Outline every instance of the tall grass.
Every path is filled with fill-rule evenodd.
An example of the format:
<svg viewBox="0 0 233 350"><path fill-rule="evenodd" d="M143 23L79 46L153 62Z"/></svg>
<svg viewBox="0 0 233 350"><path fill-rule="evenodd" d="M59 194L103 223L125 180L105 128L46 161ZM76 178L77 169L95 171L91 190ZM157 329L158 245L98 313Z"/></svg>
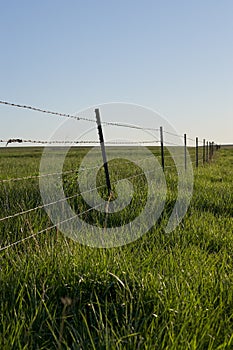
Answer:
<svg viewBox="0 0 233 350"><path fill-rule="evenodd" d="M233 240L233 192L232 171L233 153L232 149L222 150L216 153L212 163L195 169L195 178L193 198L187 214L180 225L170 234L165 234L164 229L177 195L175 188L177 177L175 169L170 168L165 171L168 188L166 207L158 223L139 239L125 246L111 249L100 249L84 246L65 237L55 229L35 237L30 240L0 252L0 335L0 349L7 349L145 349L233 349L233 267L232 262ZM42 204L39 191L38 179L0 184L1 217ZM0 178L24 176L38 173L41 150L37 149L12 149L0 151ZM1 247L45 228L51 224L50 220L44 210L40 210L15 218L0 222ZM64 169L76 168L87 149L81 151L73 150L69 153ZM67 195L76 192L76 174L64 176L64 187ZM128 211L113 220L124 222L138 213ZM80 198L70 203L76 211L86 207ZM135 198L134 210L139 210L138 205L139 188L146 182L142 176ZM124 166L116 178L123 177L132 170ZM89 220L97 220L99 216L90 214Z"/></svg>

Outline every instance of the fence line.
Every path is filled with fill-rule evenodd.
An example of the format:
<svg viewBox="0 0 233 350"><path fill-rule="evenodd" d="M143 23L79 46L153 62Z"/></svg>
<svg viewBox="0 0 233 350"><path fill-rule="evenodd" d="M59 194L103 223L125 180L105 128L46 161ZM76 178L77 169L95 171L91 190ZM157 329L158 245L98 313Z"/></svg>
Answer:
<svg viewBox="0 0 233 350"><path fill-rule="evenodd" d="M194 142L195 156L195 160L190 162L198 167L199 165L199 149L202 148L202 160L203 164L208 163L212 158L214 154L214 150L219 148L219 146L209 141L203 140L203 145L199 146L198 138L194 139L189 137L185 134L182 136L163 129L162 127L158 128L147 128L137 125L133 125L124 123L110 122L101 122L99 117L97 124L98 131L103 126L101 125L124 127L142 130L151 130L160 132L160 140L155 139L150 141L149 140L137 141L111 141L105 142L102 134L100 141L80 140L76 141L64 140L52 140L50 141L13 138L6 140L1 139L0 143L6 143L6 145L14 143L23 143L44 144L48 145L53 144L69 144L73 145L78 144L100 144L101 146L103 159L103 164L107 164L107 160L105 150L105 145L135 145L145 144L152 145L155 143L160 143L160 148L161 154L157 156L161 158L163 170L167 169L183 167L187 171L187 140ZM89 193L107 186L108 189L109 199L112 192L111 185L118 183L121 181L132 179L155 171L155 170L144 172L127 177L111 183L105 167L106 183L105 185L99 186L53 202L42 205L0 218L0 222L18 217L50 206L83 195L81 194ZM96 123L94 119L76 116L69 114L54 112L26 105L21 105L4 101L0 101L0 104L26 109L52 115L74 119L78 121L82 120ZM37 179L50 176L61 176L88 170L100 168L102 165L98 165L93 167L67 171L21 177L9 179L4 179L0 180L0 183L8 183L18 181L33 179ZM164 150L164 146L184 147L184 159L182 164L165 165L165 160L169 158L174 158L174 156L165 154ZM34 237L39 234L46 232L68 221L97 208L102 205L102 203L61 222L38 232L34 233L29 236L0 248L0 251L2 251ZM180 144L165 140L164 135L165 134L177 137L184 141ZM154 155L137 160L137 163L148 158L154 158ZM96 109L96 114L100 112ZM129 160L125 163L131 163Z"/></svg>
<svg viewBox="0 0 233 350"><path fill-rule="evenodd" d="M27 105L18 104L6 101L4 101L0 100L0 104L14 107L24 109L35 111L46 114L68 118L74 119L78 121L86 121L96 123L96 120L89 118L77 116L70 114L63 113L51 111ZM102 124L105 125L116 126L129 128L136 129L145 130L158 131L161 129L157 128L147 127L142 127L142 126L124 123L102 121ZM184 136L177 134L173 133L169 131L164 130L163 132L172 136L173 136L181 138ZM195 142L195 139L188 137L186 138L191 141ZM4 140L0 140L0 142L5 142Z"/></svg>

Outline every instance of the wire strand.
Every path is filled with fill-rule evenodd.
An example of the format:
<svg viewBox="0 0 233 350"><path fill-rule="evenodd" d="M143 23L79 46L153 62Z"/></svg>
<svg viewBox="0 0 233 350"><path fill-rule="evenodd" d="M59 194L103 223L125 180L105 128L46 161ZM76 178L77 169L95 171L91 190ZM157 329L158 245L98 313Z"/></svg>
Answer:
<svg viewBox="0 0 233 350"><path fill-rule="evenodd" d="M52 229L57 227L57 226L74 219L77 217L81 216L81 215L86 213L103 205L102 203L98 205L97 205L94 207L90 208L87 210L72 217L62 221L56 224L46 228L47 229L42 230L31 235L20 240L14 242L8 245L1 248L0 247L0 252L5 250L18 244L28 240L38 235L48 231Z"/></svg>
<svg viewBox="0 0 233 350"><path fill-rule="evenodd" d="M63 140L65 141L59 140L52 140L48 141L42 140L26 140L18 138L16 139L8 139L7 141L3 140L0 141L6 143L6 147L8 144L15 143L24 143L43 144L48 144L46 145L53 144L72 144L70 145L79 144L100 144L100 142L96 140L91 141L89 140L83 140L75 141ZM128 141L105 141L105 145L109 144L110 145L114 144L119 145L117 144L121 145L128 144L126 145L135 144L139 145L142 144L150 144L157 143L161 142L157 140L139 141L130 141L126 140Z"/></svg>
<svg viewBox="0 0 233 350"><path fill-rule="evenodd" d="M62 172L58 172L47 174L35 175L23 177L16 178L2 179L1 178L0 183L4 183L11 182L19 181L33 179L39 179L44 177L55 176L65 175L73 173L78 173L81 171L83 171L95 169L99 168L102 165L100 165L96 166L87 168L82 168L74 170L70 170Z"/></svg>
<svg viewBox="0 0 233 350"><path fill-rule="evenodd" d="M63 198L59 200L42 205L23 211L10 215L6 217L0 218L0 222L2 222L8 219L14 218L25 214L30 213L39 209L43 209L52 205L66 201L82 195L83 194L90 193L98 189L106 187L104 186L106 185L102 185L86 191L81 192L71 196Z"/></svg>
<svg viewBox="0 0 233 350"><path fill-rule="evenodd" d="M23 105L10 102L6 101L1 101L0 99L0 104L18 108L26 109L38 112L57 116L64 117L77 120L80 121L80 120L97 123L94 119L92 119L84 117L75 116L70 114L62 113L46 110L39 108L27 105ZM157 131L160 130L157 128L151 128L149 127L147 128L136 125L129 124L125 123L121 123L113 122L102 121L103 126L104 125L108 125L122 127L131 128L133 129Z"/></svg>
<svg viewBox="0 0 233 350"><path fill-rule="evenodd" d="M0 101L0 104L2 104L14 107L36 111L42 113L59 116L68 118L78 120L78 121L82 120L96 123L96 121L92 119L76 116L69 114L62 113L46 110L39 108L26 105L17 104L5 101Z"/></svg>

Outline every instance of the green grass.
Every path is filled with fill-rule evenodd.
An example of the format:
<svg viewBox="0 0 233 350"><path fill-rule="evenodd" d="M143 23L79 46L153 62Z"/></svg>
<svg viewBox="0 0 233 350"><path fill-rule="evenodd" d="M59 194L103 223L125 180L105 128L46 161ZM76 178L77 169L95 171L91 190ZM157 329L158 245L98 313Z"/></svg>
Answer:
<svg viewBox="0 0 233 350"><path fill-rule="evenodd" d="M187 214L180 225L170 234L163 233L177 194L175 188L178 176L173 168L166 169L166 176L168 191L165 209L158 223L138 240L123 247L108 249L91 248L70 240L54 229L0 252L0 349L7 349L110 349L114 350L141 349L176 349L180 350L195 349L233 349L233 266L232 262L233 242L233 183L232 179L233 149L222 149L216 153L212 162L194 170L195 179L193 197ZM18 182L0 183L0 196L1 218L42 204L37 178ZM41 150L36 148L11 148L0 150L0 179L19 177L38 174ZM0 233L1 247L50 226L51 222L44 210L40 210L0 222ZM133 212L128 211L110 219L112 225L117 222L123 223L138 214L140 190L134 195ZM63 170L77 167L82 157L89 149L70 150ZM76 174L64 176L64 186L67 196L77 191ZM129 175L132 169L125 165L114 176L114 166L110 169L111 175L115 180ZM70 202L77 212L86 208L80 198ZM91 222L104 219L95 213L85 218ZM142 176L135 185L141 187L146 182ZM103 180L100 171L99 184ZM195 154L191 151L193 160Z"/></svg>

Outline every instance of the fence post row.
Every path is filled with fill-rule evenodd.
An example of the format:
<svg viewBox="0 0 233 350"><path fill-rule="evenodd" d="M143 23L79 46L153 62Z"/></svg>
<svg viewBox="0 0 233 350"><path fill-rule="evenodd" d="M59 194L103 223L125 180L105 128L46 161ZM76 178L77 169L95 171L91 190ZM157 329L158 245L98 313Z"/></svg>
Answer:
<svg viewBox="0 0 233 350"><path fill-rule="evenodd" d="M105 172L106 183L108 190L108 195L110 196L112 191L111 186L110 178L109 173L107 159L106 153L104 140L102 128L99 109L95 109L97 126L99 137L101 147L103 163Z"/></svg>
<svg viewBox="0 0 233 350"><path fill-rule="evenodd" d="M165 170L164 154L164 148L163 133L163 129L161 125L160 130L160 134L161 150L161 160L163 171Z"/></svg>

